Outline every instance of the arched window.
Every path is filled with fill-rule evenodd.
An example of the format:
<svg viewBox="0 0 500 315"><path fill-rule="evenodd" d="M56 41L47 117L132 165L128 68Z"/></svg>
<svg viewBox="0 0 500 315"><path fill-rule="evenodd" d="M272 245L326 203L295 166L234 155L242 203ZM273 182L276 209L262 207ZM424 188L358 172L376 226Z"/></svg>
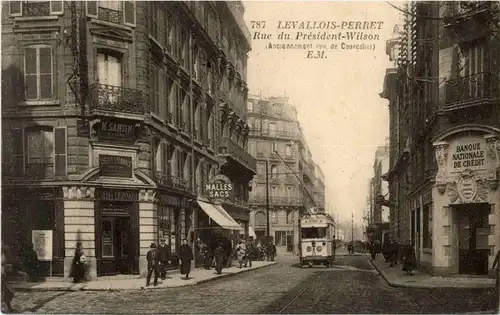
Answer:
<svg viewBox="0 0 500 315"><path fill-rule="evenodd" d="M258 211L255 215L255 225L257 226L261 226L266 225L266 220L267 222L266 216L264 212L265 211Z"/></svg>

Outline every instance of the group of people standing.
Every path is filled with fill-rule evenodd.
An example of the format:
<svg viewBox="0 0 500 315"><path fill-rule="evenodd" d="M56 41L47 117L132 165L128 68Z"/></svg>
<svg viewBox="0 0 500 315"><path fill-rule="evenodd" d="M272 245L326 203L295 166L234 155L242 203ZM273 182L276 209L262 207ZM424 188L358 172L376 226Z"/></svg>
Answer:
<svg viewBox="0 0 500 315"><path fill-rule="evenodd" d="M146 255L147 265L147 269L146 286L150 286L151 278L153 275L153 285L156 286L159 278L165 281L168 266L171 262L170 254L171 250L170 246L166 244L165 239L160 239L160 245L158 246L154 242L150 244L150 249ZM186 239L182 239L182 244L179 249L179 262L181 275L185 276L185 279L189 279L189 275L191 270L191 262L193 259L193 252Z"/></svg>
<svg viewBox="0 0 500 315"><path fill-rule="evenodd" d="M401 246L395 238L390 241L384 242L383 250L383 254L386 262L390 264L389 267L393 267L398 264L398 260L403 263L402 270L406 272L406 274L411 276L414 269L416 269L416 257L414 249L412 244L410 240L407 240L406 245ZM372 254L372 259L375 259L375 255Z"/></svg>

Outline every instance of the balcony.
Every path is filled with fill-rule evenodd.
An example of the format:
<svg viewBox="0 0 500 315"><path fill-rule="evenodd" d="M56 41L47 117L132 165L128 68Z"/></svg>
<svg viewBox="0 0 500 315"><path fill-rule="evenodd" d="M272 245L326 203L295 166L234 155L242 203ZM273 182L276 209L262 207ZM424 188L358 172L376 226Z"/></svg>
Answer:
<svg viewBox="0 0 500 315"><path fill-rule="evenodd" d="M271 205L282 206L302 206L303 202L302 197L283 197L269 196L269 204ZM259 205L265 205L266 203L266 197L265 195L263 196L254 196L250 198L249 202L250 204Z"/></svg>
<svg viewBox="0 0 500 315"><path fill-rule="evenodd" d="M51 12L50 3L50 1L42 2L36 2L24 1L23 4L23 16L33 17L38 16L49 16Z"/></svg>
<svg viewBox="0 0 500 315"><path fill-rule="evenodd" d="M26 166L25 173L25 177L29 179L37 180L48 179L53 179L54 177L54 164L55 163L52 162L48 163L28 163Z"/></svg>
<svg viewBox="0 0 500 315"><path fill-rule="evenodd" d="M142 115L145 113L147 104L146 99L140 90L115 86L100 84L93 84L90 88L89 94L90 110L95 110L129 114Z"/></svg>
<svg viewBox="0 0 500 315"><path fill-rule="evenodd" d="M123 20L123 12L118 10L111 9L103 7L99 7L98 14L98 19L104 21L117 24L122 24Z"/></svg>
<svg viewBox="0 0 500 315"><path fill-rule="evenodd" d="M189 185L188 181L181 177L173 176L165 172L159 172L157 171L155 175L156 175L156 182L160 185L166 186L177 189L187 191L189 191Z"/></svg>
<svg viewBox="0 0 500 315"><path fill-rule="evenodd" d="M301 167L302 167L301 171L304 178L309 181L312 182L314 178L314 172L308 164L302 163L301 162Z"/></svg>
<svg viewBox="0 0 500 315"><path fill-rule="evenodd" d="M447 81L445 88L446 92L445 109L450 110L466 107L481 105L492 102L492 100L496 98L497 90L496 84L497 80L489 73L481 73L458 78Z"/></svg>
<svg viewBox="0 0 500 315"><path fill-rule="evenodd" d="M256 172L256 162L255 158L231 139L227 137L221 140L219 148L219 155L226 156L243 165L249 170L255 174Z"/></svg>

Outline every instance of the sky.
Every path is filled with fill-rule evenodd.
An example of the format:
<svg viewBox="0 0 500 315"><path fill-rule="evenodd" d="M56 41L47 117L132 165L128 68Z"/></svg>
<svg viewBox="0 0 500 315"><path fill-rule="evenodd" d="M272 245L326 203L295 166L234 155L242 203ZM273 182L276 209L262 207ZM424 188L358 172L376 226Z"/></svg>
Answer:
<svg viewBox="0 0 500 315"><path fill-rule="evenodd" d="M385 52L385 41L392 38L394 26L399 22L399 12L385 2L306 2L282 1L278 2L256 1L245 1L245 20L252 35L258 30L252 27L251 21L266 21L266 32L272 35L272 40L252 39L252 50L249 55L247 80L251 95L261 93L265 97L286 95L298 111L298 117L314 159L321 167L325 175L326 209L341 220L350 220L353 212L355 222L361 224L363 215L367 207L368 186L369 180L373 175L373 164L376 147L383 144L388 136L388 101L380 98L379 94L383 89L385 70L393 66ZM375 45L373 50L326 50L326 59L307 59L305 50L272 50L265 47L270 43L284 43L276 38L279 33L278 24L280 20L310 21L384 21L380 30L370 32L380 35L380 40L366 42ZM285 43L313 44L313 51L317 44L328 43L329 48L332 43L341 44L343 40L322 41L290 40Z"/></svg>

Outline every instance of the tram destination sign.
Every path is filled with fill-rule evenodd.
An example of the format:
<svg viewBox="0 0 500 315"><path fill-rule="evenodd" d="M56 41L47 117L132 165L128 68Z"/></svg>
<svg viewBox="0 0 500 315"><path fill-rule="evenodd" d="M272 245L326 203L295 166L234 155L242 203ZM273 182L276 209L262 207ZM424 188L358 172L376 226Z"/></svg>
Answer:
<svg viewBox="0 0 500 315"><path fill-rule="evenodd" d="M100 173L101 176L110 177L115 177L132 178L132 157L121 156L111 155L99 155L99 159Z"/></svg>

